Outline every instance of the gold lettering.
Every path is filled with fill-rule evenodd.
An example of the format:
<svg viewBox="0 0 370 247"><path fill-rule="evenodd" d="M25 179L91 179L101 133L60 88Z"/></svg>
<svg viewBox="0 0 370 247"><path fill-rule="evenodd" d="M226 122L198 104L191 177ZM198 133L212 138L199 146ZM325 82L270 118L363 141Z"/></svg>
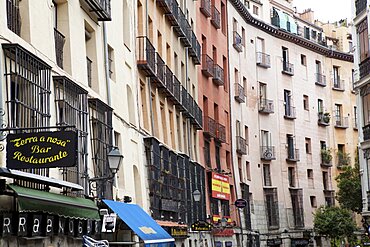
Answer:
<svg viewBox="0 0 370 247"><path fill-rule="evenodd" d="M38 145L34 145L31 147L31 151L33 151L30 153L48 153L51 149L51 147L41 147Z"/></svg>

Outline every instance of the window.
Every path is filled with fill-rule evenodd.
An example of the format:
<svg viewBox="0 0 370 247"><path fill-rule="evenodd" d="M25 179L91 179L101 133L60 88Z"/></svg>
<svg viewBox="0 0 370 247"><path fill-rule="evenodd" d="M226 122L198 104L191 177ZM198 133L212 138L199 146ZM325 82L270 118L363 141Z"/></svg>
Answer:
<svg viewBox="0 0 370 247"><path fill-rule="evenodd" d="M275 228L279 227L279 209L278 204L277 189L275 188L272 189L268 188L264 188L265 203L267 215L267 219L268 227L271 228Z"/></svg>
<svg viewBox="0 0 370 247"><path fill-rule="evenodd" d="M314 178L313 174L313 170L311 169L307 169L307 178L309 179L313 179Z"/></svg>
<svg viewBox="0 0 370 247"><path fill-rule="evenodd" d="M238 160L238 169L240 181L242 181L243 183L244 179L242 166L242 161L241 157L238 157L237 162Z"/></svg>
<svg viewBox="0 0 370 247"><path fill-rule="evenodd" d="M115 78L115 76L114 69L115 71L114 64L114 51L112 47L108 45L108 62L109 78L112 79L114 82Z"/></svg>
<svg viewBox="0 0 370 247"><path fill-rule="evenodd" d="M305 26L304 29L304 38L309 39L310 39L310 29L309 28Z"/></svg>
<svg viewBox="0 0 370 247"><path fill-rule="evenodd" d="M124 0L123 3L123 15L122 13L123 21L123 40L125 45L129 50L131 47L131 38L130 40L131 34L131 22L132 14L130 8L128 4L128 0Z"/></svg>
<svg viewBox="0 0 370 247"><path fill-rule="evenodd" d="M334 115L336 122L337 126L338 124L341 125L339 124L343 121L341 121L342 113L342 105L338 104L335 104L334 111Z"/></svg>
<svg viewBox="0 0 370 247"><path fill-rule="evenodd" d="M246 46L246 36L244 27L242 27L242 44L245 48Z"/></svg>
<svg viewBox="0 0 370 247"><path fill-rule="evenodd" d="M282 47L282 55L284 65L285 63L289 63L289 53L288 48L284 47Z"/></svg>
<svg viewBox="0 0 370 247"><path fill-rule="evenodd" d="M304 110L309 111L309 97L307 95L303 95L303 106Z"/></svg>
<svg viewBox="0 0 370 247"><path fill-rule="evenodd" d="M366 17L360 24L356 27L359 41L359 50L360 60L361 62L365 60L369 55L369 46L368 27L368 22Z"/></svg>
<svg viewBox="0 0 370 247"><path fill-rule="evenodd" d="M53 76L55 96L56 118L56 126L74 125L78 134L78 144L77 165L73 167L69 167L63 168L63 180L75 183L85 187L86 183L87 173L86 169L88 160L87 158L88 132L87 125L88 127L88 111L87 107L88 105L87 94L88 92L77 85L66 77L58 76ZM88 195L88 191L86 187L83 194Z"/></svg>
<svg viewBox="0 0 370 247"><path fill-rule="evenodd" d="M89 99L88 102L89 107L90 125L90 136L91 144L94 175L96 177L106 177L111 175L111 172L107 163L107 156L112 146L112 113L113 109L98 99ZM112 199L113 197L112 185L113 181L107 181L96 181L96 197L101 198Z"/></svg>
<svg viewBox="0 0 370 247"><path fill-rule="evenodd" d="M292 106L292 100L291 91L287 90L284 90L284 100L285 112L285 116L294 116L294 108Z"/></svg>
<svg viewBox="0 0 370 247"><path fill-rule="evenodd" d="M97 81L97 77L96 50L96 35L94 30L86 21L85 24L85 40L86 58L87 74L87 78L88 86L91 87L96 90L98 89Z"/></svg>
<svg viewBox="0 0 370 247"><path fill-rule="evenodd" d="M320 75L323 73L321 72L322 70L321 62L317 60L315 61L316 69L316 73Z"/></svg>
<svg viewBox="0 0 370 247"><path fill-rule="evenodd" d="M226 22L227 24L226 9L225 5L222 1L221 4L221 29L224 34L226 34L226 24L227 26Z"/></svg>
<svg viewBox="0 0 370 247"><path fill-rule="evenodd" d="M287 136L287 143L288 155L288 159L290 160L294 160L298 157L295 156L297 156L295 150L295 141L293 135L289 134Z"/></svg>
<svg viewBox="0 0 370 247"><path fill-rule="evenodd" d="M204 155L205 163L207 167L211 168L211 163L210 148L210 142L205 140L204 143Z"/></svg>
<svg viewBox="0 0 370 247"><path fill-rule="evenodd" d="M241 194L243 199L247 201L247 203L246 207L243 208L243 211L245 220L246 228L249 230L251 230L251 219L250 215L251 211L250 204L250 198L249 187L247 184L243 183L241 183Z"/></svg>
<svg viewBox="0 0 370 247"><path fill-rule="evenodd" d="M219 147L216 143L215 145L215 154L216 164L218 171L221 171L221 167L220 154L220 145Z"/></svg>
<svg viewBox="0 0 370 247"><path fill-rule="evenodd" d="M10 30L20 36L21 32L21 20L19 4L20 1L18 0L6 0L6 4L7 20L7 25Z"/></svg>
<svg viewBox="0 0 370 247"><path fill-rule="evenodd" d="M270 165L268 164L263 164L263 174L264 182L264 186L272 186L271 177L270 169Z"/></svg>
<svg viewBox="0 0 370 247"><path fill-rule="evenodd" d="M358 119L357 106L354 106L353 111L354 120L353 118L354 123L352 124L354 124L354 128L357 128L358 126Z"/></svg>
<svg viewBox="0 0 370 247"><path fill-rule="evenodd" d="M246 162L246 172L247 180L251 181L250 165L250 164L247 160Z"/></svg>
<svg viewBox="0 0 370 247"><path fill-rule="evenodd" d="M307 66L306 56L302 54L301 55L301 65L306 66Z"/></svg>
<svg viewBox="0 0 370 247"><path fill-rule="evenodd" d="M288 167L288 175L289 187L293 187L292 188L296 187L296 178L295 171L294 167Z"/></svg>
<svg viewBox="0 0 370 247"><path fill-rule="evenodd" d="M311 154L311 139L306 137L305 140L305 149L307 154Z"/></svg>
<svg viewBox="0 0 370 247"><path fill-rule="evenodd" d="M335 66L333 66L333 78L334 88L336 88L340 89L341 87L340 83L342 82L340 82L339 67Z"/></svg>
<svg viewBox="0 0 370 247"><path fill-rule="evenodd" d="M258 6L253 5L253 14L258 16L259 14L259 10Z"/></svg>
<svg viewBox="0 0 370 247"><path fill-rule="evenodd" d="M329 179L328 172L324 171L322 172L323 180L323 186L324 190L329 190Z"/></svg>
<svg viewBox="0 0 370 247"><path fill-rule="evenodd" d="M311 207L316 208L317 206L316 197L314 196L310 196L310 201Z"/></svg>
<svg viewBox="0 0 370 247"><path fill-rule="evenodd" d="M324 112L324 108L323 101L322 99L318 99L318 113L323 113Z"/></svg>

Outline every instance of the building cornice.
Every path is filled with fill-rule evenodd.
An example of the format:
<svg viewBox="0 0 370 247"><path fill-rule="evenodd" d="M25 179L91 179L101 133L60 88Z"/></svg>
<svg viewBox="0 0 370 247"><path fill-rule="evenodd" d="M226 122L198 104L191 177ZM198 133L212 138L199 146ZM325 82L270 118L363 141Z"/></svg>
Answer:
<svg viewBox="0 0 370 247"><path fill-rule="evenodd" d="M277 38L288 41L315 52L325 56L329 58L332 58L350 62L353 62L353 55L346 53L333 50L319 44L313 42L304 38L288 32L279 29L273 26L255 18L251 15L243 4L240 0L229 0L230 2L235 8L246 22L271 35Z"/></svg>

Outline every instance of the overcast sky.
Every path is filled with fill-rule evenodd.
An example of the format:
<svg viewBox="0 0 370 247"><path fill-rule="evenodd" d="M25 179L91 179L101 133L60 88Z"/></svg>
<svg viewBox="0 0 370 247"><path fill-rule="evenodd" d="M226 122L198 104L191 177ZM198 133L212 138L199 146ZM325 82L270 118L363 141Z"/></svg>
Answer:
<svg viewBox="0 0 370 247"><path fill-rule="evenodd" d="M311 8L315 13L315 18L323 22L331 21L330 22L338 21L341 19L347 18L350 19L351 17L351 0L294 0L292 5L297 7L298 12L302 12L304 9Z"/></svg>

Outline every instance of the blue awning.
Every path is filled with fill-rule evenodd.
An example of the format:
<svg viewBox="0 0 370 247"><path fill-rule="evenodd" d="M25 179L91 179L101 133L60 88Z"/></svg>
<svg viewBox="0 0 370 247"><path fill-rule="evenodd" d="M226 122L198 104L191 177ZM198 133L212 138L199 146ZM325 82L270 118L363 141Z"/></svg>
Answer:
<svg viewBox="0 0 370 247"><path fill-rule="evenodd" d="M173 246L175 240L153 219L139 206L135 204L131 204L108 200L103 200L103 202L113 210L138 236L144 243L146 247L153 245L163 247L169 247Z"/></svg>

